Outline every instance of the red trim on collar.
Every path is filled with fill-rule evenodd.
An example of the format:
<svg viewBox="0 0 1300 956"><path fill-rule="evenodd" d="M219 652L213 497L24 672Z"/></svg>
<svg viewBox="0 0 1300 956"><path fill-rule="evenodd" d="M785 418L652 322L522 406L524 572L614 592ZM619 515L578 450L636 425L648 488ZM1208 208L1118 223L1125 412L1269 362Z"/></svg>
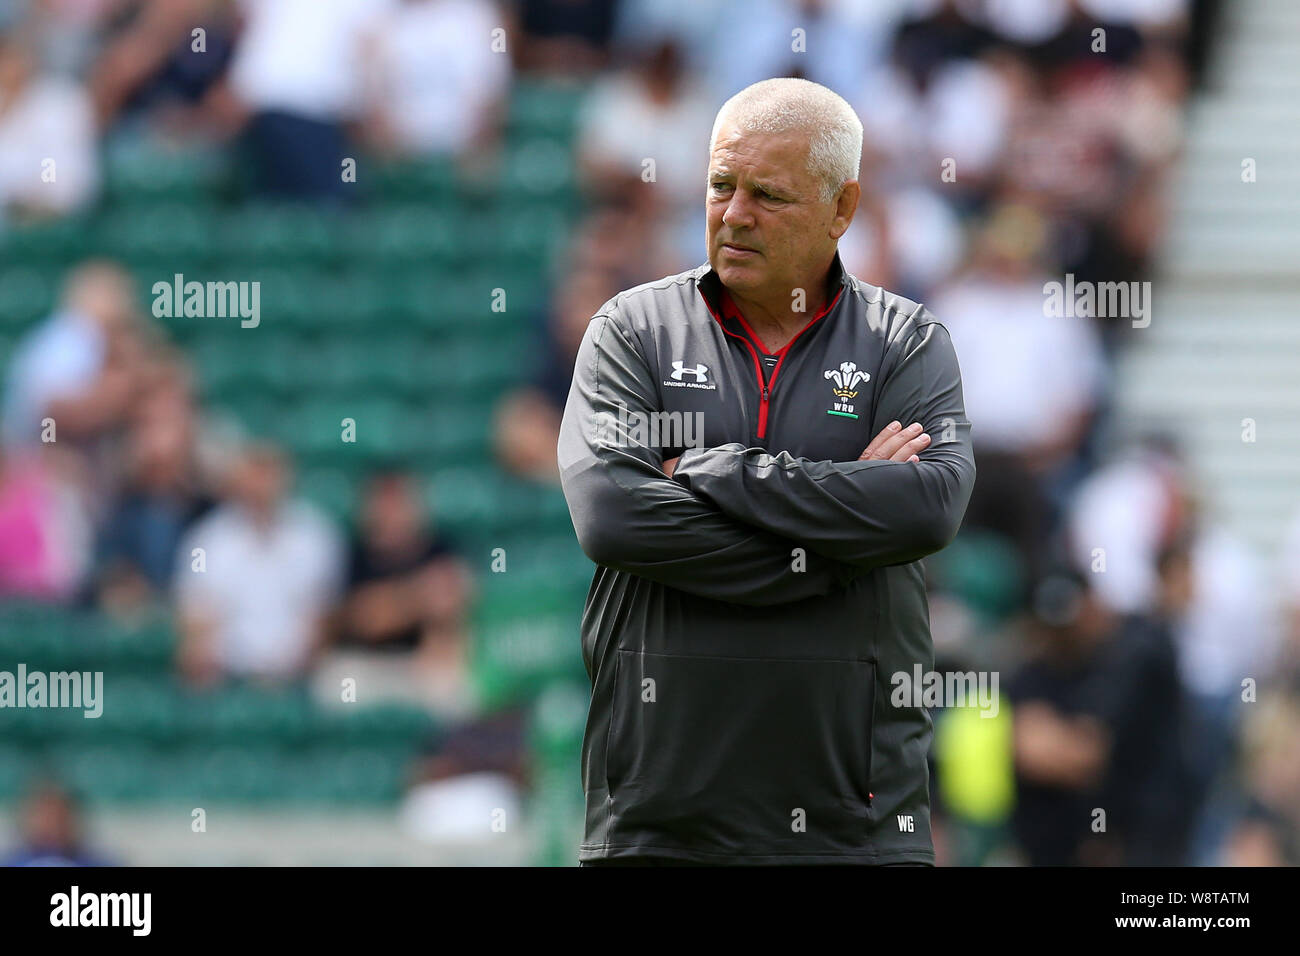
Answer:
<svg viewBox="0 0 1300 956"><path fill-rule="evenodd" d="M736 319L763 354L783 357L792 344L812 325L821 319L833 309L843 292L842 284L832 299L780 349L772 352L748 323L725 287L721 290L721 305L724 318Z"/></svg>

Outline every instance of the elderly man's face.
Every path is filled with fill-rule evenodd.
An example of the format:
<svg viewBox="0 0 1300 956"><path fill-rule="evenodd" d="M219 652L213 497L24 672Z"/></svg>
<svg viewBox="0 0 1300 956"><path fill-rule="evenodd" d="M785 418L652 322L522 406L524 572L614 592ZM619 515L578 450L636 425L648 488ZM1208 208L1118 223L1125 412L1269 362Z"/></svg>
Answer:
<svg viewBox="0 0 1300 956"><path fill-rule="evenodd" d="M807 169L808 134L795 131L775 134L739 133L729 121L723 123L711 154L707 195L707 232L709 261L726 287L746 297L790 301L795 288L803 288L812 299L808 285L820 276L853 215L854 202L820 199L820 183Z"/></svg>

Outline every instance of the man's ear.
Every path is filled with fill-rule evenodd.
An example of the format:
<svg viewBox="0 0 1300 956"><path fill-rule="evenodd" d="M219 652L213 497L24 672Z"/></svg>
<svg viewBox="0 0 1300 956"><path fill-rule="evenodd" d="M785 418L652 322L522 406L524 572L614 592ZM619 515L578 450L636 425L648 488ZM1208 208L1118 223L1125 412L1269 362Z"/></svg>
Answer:
<svg viewBox="0 0 1300 956"><path fill-rule="evenodd" d="M836 207L829 234L831 238L837 240L846 232L854 217L861 197L861 191L859 183L851 180L842 186L836 200Z"/></svg>

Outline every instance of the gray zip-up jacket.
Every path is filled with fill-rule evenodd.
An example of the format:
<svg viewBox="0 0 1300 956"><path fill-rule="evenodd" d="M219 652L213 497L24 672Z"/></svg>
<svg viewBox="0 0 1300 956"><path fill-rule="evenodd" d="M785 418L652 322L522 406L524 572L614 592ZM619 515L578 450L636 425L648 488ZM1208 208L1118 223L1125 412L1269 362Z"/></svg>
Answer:
<svg viewBox="0 0 1300 956"><path fill-rule="evenodd" d="M933 669L933 651L921 558L948 545L961 524L976 474L958 364L948 332L923 306L847 275L837 255L832 266L830 305L769 361L707 265L620 293L594 315L578 353L557 449L563 487L579 542L597 566L582 617L582 655L594 687L581 755L587 819L580 861L649 856L722 864L932 862L926 758L933 730L925 708L891 703L892 675ZM894 420L922 423L933 439L916 463L856 460L875 435ZM662 461L681 454L672 479L662 473Z"/></svg>

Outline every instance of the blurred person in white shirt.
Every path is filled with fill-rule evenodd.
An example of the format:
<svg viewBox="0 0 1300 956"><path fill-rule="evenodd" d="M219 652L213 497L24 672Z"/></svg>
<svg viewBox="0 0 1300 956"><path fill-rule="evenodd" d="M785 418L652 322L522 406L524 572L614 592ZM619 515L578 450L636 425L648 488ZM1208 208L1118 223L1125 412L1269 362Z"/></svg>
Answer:
<svg viewBox="0 0 1300 956"><path fill-rule="evenodd" d="M661 221L684 269L699 262L703 252L704 218L700 200L706 186L708 137L716 109L703 84L686 69L679 46L669 39L643 51L635 69L602 78L593 88L579 118L578 155L582 180L598 200L627 195L634 197L638 215Z"/></svg>
<svg viewBox="0 0 1300 956"><path fill-rule="evenodd" d="M255 167L260 192L277 197L339 199L348 195L341 174L341 161L352 153L347 126L361 119L364 112L364 52L382 17L393 8L395 0L242 0L242 23L224 90L228 90L232 125L245 120L244 140Z"/></svg>
<svg viewBox="0 0 1300 956"><path fill-rule="evenodd" d="M225 677L250 677L275 683L303 677L326 642L332 608L340 593L344 568L344 547L341 533L314 506L288 497L291 469L281 450L268 444L251 444L236 459L227 478L227 499L189 530L178 552L175 585L180 633L179 666L184 677L198 685L211 684Z"/></svg>
<svg viewBox="0 0 1300 956"><path fill-rule="evenodd" d="M130 279L117 265L94 260L75 269L66 280L59 307L51 317L27 333L17 347L8 367L4 411L5 443L12 446L31 445L40 440L44 417L54 418L58 438L91 437L123 420L142 369L127 359L136 353L125 341L134 337L135 301Z"/></svg>
<svg viewBox="0 0 1300 956"><path fill-rule="evenodd" d="M966 525L998 532L1017 546L1030 581L1043 570L1048 546L1109 373L1092 318L1078 315L1049 316L1043 289L1047 277L1047 223L1032 207L1005 202L996 207L978 233L967 270L926 302L950 333L961 358L964 398L979 449L980 476L965 517Z"/></svg>
<svg viewBox="0 0 1300 956"><path fill-rule="evenodd" d="M1076 314L1048 316L1043 286L1051 276L1043 260L1047 223L1030 207L1006 204L996 208L977 237L970 267L928 303L949 330L962 356L963 388L972 421L977 424L982 449L1014 453L1035 473L1046 474L1077 450L1109 376L1092 317Z"/></svg>
<svg viewBox="0 0 1300 956"><path fill-rule="evenodd" d="M99 183L97 134L91 101L84 88L69 79L41 74L39 62L19 34L0 34L0 228L6 219L25 219L64 215L86 206L93 198Z"/></svg>
<svg viewBox="0 0 1300 956"><path fill-rule="evenodd" d="M463 156L490 148L500 130L511 72L509 52L492 49L492 30L502 27L503 19L498 7L488 0L402 0L378 21L365 43L367 87L367 129L372 145L389 154L426 156L435 155Z"/></svg>

